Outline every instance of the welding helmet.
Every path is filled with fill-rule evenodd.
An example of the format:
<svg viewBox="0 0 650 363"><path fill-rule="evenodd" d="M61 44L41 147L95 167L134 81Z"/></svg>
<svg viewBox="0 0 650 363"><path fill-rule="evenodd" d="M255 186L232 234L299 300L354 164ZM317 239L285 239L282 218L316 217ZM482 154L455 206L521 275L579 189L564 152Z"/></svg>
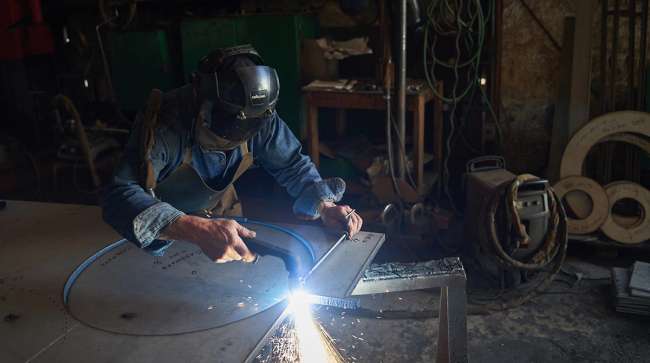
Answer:
<svg viewBox="0 0 650 363"><path fill-rule="evenodd" d="M234 142L243 142L254 135L274 113L279 94L279 81L277 73L273 68L264 65L262 59L252 46L247 45L233 47L216 50L201 59L198 66L199 94L203 100L213 101L213 110L211 130L219 136Z"/></svg>

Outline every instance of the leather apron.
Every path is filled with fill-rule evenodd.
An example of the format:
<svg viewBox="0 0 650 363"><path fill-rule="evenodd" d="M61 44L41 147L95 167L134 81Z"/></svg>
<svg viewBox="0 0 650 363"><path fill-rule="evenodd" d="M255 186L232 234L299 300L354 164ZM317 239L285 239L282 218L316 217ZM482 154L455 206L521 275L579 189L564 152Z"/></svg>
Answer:
<svg viewBox="0 0 650 363"><path fill-rule="evenodd" d="M239 145L242 155L242 159L234 172L223 189L215 190L208 185L192 165L192 142L185 151L183 162L169 176L159 183L154 190L157 197L161 200L188 214L227 216L242 216L242 207L233 184L253 163L253 158L248 149L247 141ZM196 129L196 140L199 140L210 133L199 120Z"/></svg>

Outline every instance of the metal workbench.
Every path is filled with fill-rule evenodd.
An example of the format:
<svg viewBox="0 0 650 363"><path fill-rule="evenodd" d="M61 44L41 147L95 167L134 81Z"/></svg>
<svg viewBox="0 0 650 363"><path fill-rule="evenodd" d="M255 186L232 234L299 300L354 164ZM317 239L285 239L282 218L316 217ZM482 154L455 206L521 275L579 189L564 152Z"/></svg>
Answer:
<svg viewBox="0 0 650 363"><path fill-rule="evenodd" d="M62 294L66 282L79 265L97 252L121 238L102 221L100 208L89 206L9 201L6 209L0 212L0 320L0 363L21 362L246 362L254 359L267 340L287 314L287 302L283 300L256 314L224 326L186 333L149 336L117 333L91 326L74 318L63 303ZM437 360L441 362L467 362L465 307L465 275L461 262L456 258L421 263L369 265L384 241L384 234L361 232L352 240L344 240L332 249L340 237L320 227L289 226L311 243L317 260L329 253L308 279L305 286L312 293L326 296L341 297L442 287ZM96 261L100 263L130 260L123 257L129 253L141 253L138 249L114 249ZM131 294L138 295L139 282L130 284L107 298L131 299ZM200 265L195 259L207 259L202 254L197 253L174 260L179 265L191 264L193 269ZM109 305L99 301L97 314L107 313ZM115 276L107 276L101 283L114 283Z"/></svg>
<svg viewBox="0 0 650 363"><path fill-rule="evenodd" d="M100 208L88 206L9 201L7 208L0 212L0 312L4 321L0 321L0 361L5 363L18 362L114 362L233 362L248 361L254 358L266 338L283 318L287 303L283 301L258 314L223 327L185 334L162 336L139 336L115 334L90 327L72 318L65 309L62 300L62 289L71 272L85 259L109 244L121 238L101 221ZM366 238L366 243L342 243L331 253L334 261L337 254L356 257L353 262L356 268L341 269L335 284L328 284L329 292L344 294L352 289L366 267L383 242L383 235L363 233L359 237ZM317 256L322 256L339 238L317 227L295 226L294 230L312 242ZM330 273L332 266L328 266L328 258L318 270ZM318 278L319 272L315 271L312 276Z"/></svg>

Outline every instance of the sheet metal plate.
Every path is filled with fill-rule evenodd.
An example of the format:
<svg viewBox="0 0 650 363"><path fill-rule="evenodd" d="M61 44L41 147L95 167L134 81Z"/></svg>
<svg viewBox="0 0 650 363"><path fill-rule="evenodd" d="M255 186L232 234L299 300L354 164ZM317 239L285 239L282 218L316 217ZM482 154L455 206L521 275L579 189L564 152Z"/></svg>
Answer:
<svg viewBox="0 0 650 363"><path fill-rule="evenodd" d="M97 207L73 205L9 201L8 207L0 213L0 225L4 228L0 240L0 309L3 317L10 313L20 316L16 321L0 323L0 362L69 362L73 361L155 363L190 362L233 362L250 361L257 353L268 334L272 333L286 311L285 300L258 314L223 327L189 334L156 336L137 336L108 333L80 323L68 315L61 300L61 290L70 273L87 257L120 237L101 221L101 210ZM329 267L313 273L322 282L338 284L348 275L341 270L357 270L372 258L376 244L350 243L343 252L354 254L359 259L351 265L339 265L334 274ZM311 242L318 258L324 255L338 238L341 232L327 230L315 225L285 225ZM362 232L354 239L363 240L366 233ZM97 314L105 313L97 307ZM354 284L349 280L344 285Z"/></svg>
<svg viewBox="0 0 650 363"><path fill-rule="evenodd" d="M83 271L71 289L69 299L69 310L73 316L87 325L110 332L134 335L167 335L194 332L222 326L250 317L263 311L283 300L288 291L288 273L281 259L273 256L261 256L255 264L235 262L220 264L213 263L193 244L180 241L174 243L162 257L151 256L128 242L101 257ZM256 226L259 235L265 233L263 226Z"/></svg>

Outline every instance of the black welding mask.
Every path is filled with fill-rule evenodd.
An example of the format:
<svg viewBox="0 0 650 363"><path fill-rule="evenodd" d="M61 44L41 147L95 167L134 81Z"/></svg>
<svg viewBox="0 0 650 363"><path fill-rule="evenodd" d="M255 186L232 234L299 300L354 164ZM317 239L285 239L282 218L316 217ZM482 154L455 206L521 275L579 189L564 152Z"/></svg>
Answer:
<svg viewBox="0 0 650 363"><path fill-rule="evenodd" d="M279 94L279 80L276 70L264 65L260 55L249 45L233 47L216 50L200 60L198 69L199 93L201 99L213 102L212 122L210 128L216 135L234 143L240 143L249 139L262 128L273 115Z"/></svg>

